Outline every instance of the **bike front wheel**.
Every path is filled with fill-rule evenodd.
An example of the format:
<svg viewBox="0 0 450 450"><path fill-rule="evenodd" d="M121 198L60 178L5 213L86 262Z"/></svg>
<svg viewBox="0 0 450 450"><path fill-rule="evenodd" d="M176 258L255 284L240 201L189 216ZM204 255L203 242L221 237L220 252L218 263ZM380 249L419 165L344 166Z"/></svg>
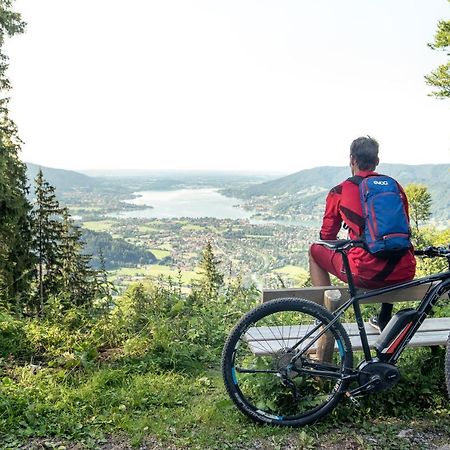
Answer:
<svg viewBox="0 0 450 450"><path fill-rule="evenodd" d="M224 346L222 357L222 369L225 386L230 397L240 410L255 421L277 425L298 427L313 423L328 413L338 404L348 384L345 374L347 370L352 368L353 356L349 337L340 323L336 322L324 333L335 341L336 351L332 353L332 361L326 363L319 361L316 356L318 335L335 317L323 307L307 300L290 298L285 298L271 301L257 307L245 315L236 325L230 334Z"/></svg>

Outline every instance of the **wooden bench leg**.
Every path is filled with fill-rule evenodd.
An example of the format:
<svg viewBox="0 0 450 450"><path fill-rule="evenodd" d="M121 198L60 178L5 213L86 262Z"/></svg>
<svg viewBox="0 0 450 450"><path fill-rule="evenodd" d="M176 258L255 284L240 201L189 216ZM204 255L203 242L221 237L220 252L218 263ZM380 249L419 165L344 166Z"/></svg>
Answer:
<svg viewBox="0 0 450 450"><path fill-rule="evenodd" d="M332 362L335 344L335 340L331 333L328 332L318 339L316 356L318 361L327 362ZM324 293L324 299L323 306L332 313L337 309L338 309L341 303L341 292L338 290L326 290Z"/></svg>

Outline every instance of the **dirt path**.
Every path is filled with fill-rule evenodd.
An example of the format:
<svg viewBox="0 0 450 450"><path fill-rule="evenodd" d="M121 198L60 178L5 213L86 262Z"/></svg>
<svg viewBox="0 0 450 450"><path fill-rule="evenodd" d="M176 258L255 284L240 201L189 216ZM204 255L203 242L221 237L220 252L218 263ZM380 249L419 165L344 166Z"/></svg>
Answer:
<svg viewBox="0 0 450 450"><path fill-rule="evenodd" d="M251 443L246 444L227 442L218 443L216 449L243 450L297 450L301 449L334 450L387 449L409 449L450 450L450 429L448 433L427 430L410 428L401 430L394 438L387 439L383 436L378 436L370 434L364 434L356 436L347 436L337 430L319 438L318 443L301 439L301 431L293 432L287 436L272 438L258 439ZM147 437L142 444L133 447L129 438L124 436L112 436L91 446L54 439L30 439L25 445L0 447L7 449L34 450L82 450L94 448L101 450L182 450L205 449L205 447L194 444L187 446L181 446L161 441L153 437Z"/></svg>

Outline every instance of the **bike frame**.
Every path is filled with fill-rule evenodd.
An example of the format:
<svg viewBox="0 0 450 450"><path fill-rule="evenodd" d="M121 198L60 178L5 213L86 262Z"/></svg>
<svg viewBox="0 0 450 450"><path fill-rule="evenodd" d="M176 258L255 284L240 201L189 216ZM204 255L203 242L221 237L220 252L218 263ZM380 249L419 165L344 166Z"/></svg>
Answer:
<svg viewBox="0 0 450 450"><path fill-rule="evenodd" d="M374 360L369 345L361 312L360 305L361 300L377 296L383 294L421 285L430 283L430 289L427 292L420 303L415 309L418 314L395 338L392 342L393 348L392 352L376 359L386 363L395 364L408 343L414 335L439 299L444 294L450 290L450 271L440 273L424 277L410 281L382 288L376 289L360 294L358 294L354 284L352 275L350 269L346 252L342 250L336 250L341 252L345 269L347 274L350 297L351 298L333 313L334 319L322 329L318 335L306 346L292 358L291 362L294 362L306 353L309 349L345 312L348 308L353 307L361 341L365 362L370 362ZM315 373L319 376L322 371L333 378L341 378L335 373L330 373L330 365L326 363L315 362L313 365ZM307 339L323 325L319 325L315 327L297 343L291 349L295 349ZM431 284L434 282L440 282L434 286Z"/></svg>

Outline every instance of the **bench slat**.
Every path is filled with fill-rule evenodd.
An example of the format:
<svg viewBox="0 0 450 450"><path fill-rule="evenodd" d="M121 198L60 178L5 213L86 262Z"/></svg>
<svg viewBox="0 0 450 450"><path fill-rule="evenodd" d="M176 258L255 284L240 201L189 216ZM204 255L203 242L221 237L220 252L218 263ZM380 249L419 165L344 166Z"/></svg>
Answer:
<svg viewBox="0 0 450 450"><path fill-rule="evenodd" d="M260 356L267 356L279 351L282 347L291 346L297 342L300 336L302 336L312 327L309 325L301 326L279 327L254 327L249 329L244 338L254 354ZM409 347L431 346L438 345L445 345L449 336L450 328L450 318L431 318L425 320L421 327L408 344ZM362 346L356 324L352 323L344 324L345 329L350 331L349 335L353 350L361 350ZM365 324L368 335L369 346L373 346L378 338L379 334L370 325ZM314 345L309 352L315 353L316 349ZM307 340L302 346L305 347L310 340ZM337 350L336 344L334 349Z"/></svg>
<svg viewBox="0 0 450 450"><path fill-rule="evenodd" d="M244 338L244 340L248 342L252 341L273 340L281 339L283 335L286 338L290 337L294 339L304 335L312 328L312 324L310 325L295 325L275 327L253 327L248 330ZM425 320L417 332L434 332L445 331L448 335L450 331L450 318L429 318ZM350 337L355 336L359 336L359 332L356 323L343 323L344 328ZM378 336L380 333L367 323L365 323L365 329L368 336Z"/></svg>
<svg viewBox="0 0 450 450"><path fill-rule="evenodd" d="M408 344L408 347L417 347L428 346L445 345L448 337L448 331L440 331L435 333L425 332L417 332ZM281 349L282 341L270 341L266 342L262 341L250 341L248 344L253 353L258 356L268 356L272 355ZM362 350L361 342L358 335L350 337L353 350L355 351ZM368 336L369 345L373 346L377 339L377 334ZM294 340L286 340L283 345L292 345L298 341ZM311 348L311 353L316 353L315 344ZM337 347L335 344L335 351L337 351Z"/></svg>

